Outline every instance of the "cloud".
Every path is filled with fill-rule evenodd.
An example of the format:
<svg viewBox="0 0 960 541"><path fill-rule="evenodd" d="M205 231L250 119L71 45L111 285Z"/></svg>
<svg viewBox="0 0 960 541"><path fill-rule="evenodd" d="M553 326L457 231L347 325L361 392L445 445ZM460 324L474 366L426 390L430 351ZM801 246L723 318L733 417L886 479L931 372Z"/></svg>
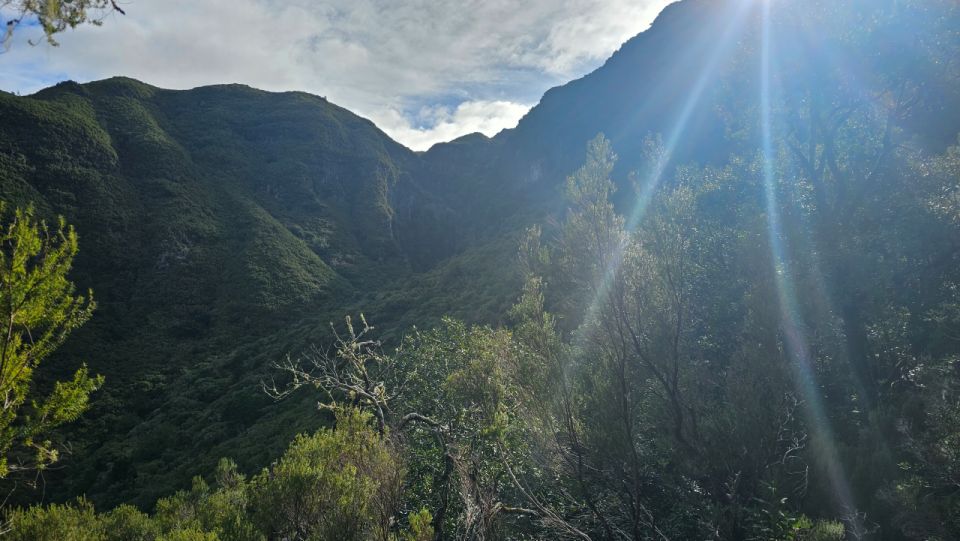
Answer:
<svg viewBox="0 0 960 541"><path fill-rule="evenodd" d="M378 116L381 120L379 126L389 135L414 150L426 150L436 143L448 141L467 134L479 132L491 137L504 129L515 127L520 118L530 109L530 105L499 100L495 101L478 100L461 102L454 110L444 106L423 108L412 118L396 110L390 110Z"/></svg>
<svg viewBox="0 0 960 541"><path fill-rule="evenodd" d="M526 2L499 0L324 0L130 0L123 5L128 15L108 15L102 27L85 27L60 35L61 47L29 46L26 38L36 41L38 29L25 28L15 38L10 51L0 56L0 89L29 93L64 78L85 81L123 74L165 88L186 88L234 81L269 90L302 90L321 95L376 122L399 141L414 148L474 131L490 133L511 125L550 87L592 70L628 38L645 29L668 0L549 0Z"/></svg>

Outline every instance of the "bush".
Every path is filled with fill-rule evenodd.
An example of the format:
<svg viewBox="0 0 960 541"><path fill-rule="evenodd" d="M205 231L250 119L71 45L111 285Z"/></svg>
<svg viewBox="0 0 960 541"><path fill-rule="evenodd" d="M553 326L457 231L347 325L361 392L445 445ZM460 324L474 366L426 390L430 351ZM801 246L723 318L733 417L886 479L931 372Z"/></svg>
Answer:
<svg viewBox="0 0 960 541"><path fill-rule="evenodd" d="M354 410L338 410L336 429L323 429L311 436L299 435L279 462L253 480L252 491L257 523L271 536L296 539L389 539L390 519L401 490L402 472L388 439L381 436L370 425L371 415Z"/></svg>

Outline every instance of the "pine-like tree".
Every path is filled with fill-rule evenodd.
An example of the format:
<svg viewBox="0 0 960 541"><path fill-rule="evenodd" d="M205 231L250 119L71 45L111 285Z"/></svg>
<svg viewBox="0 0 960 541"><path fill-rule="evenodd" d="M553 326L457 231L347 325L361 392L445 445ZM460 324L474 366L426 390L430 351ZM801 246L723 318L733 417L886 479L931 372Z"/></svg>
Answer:
<svg viewBox="0 0 960 541"><path fill-rule="evenodd" d="M32 208L15 210L0 232L0 399L0 480L17 473L41 470L58 460L58 450L51 438L52 429L76 419L87 409L89 395L102 384L102 377L90 375L84 364L69 381L57 381L46 396L39 396L34 376L38 365L63 343L69 334L88 320L95 306L91 291L87 298L75 294L76 287L67 277L78 248L76 232L60 217L54 229L36 218ZM8 215L0 205L0 215Z"/></svg>

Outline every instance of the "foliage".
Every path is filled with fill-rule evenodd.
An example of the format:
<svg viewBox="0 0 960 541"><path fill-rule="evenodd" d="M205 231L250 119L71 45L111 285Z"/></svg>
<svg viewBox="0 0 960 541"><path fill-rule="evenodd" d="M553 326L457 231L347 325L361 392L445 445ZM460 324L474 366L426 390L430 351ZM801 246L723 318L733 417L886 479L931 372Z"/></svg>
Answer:
<svg viewBox="0 0 960 541"><path fill-rule="evenodd" d="M50 438L52 431L61 425L75 420L87 409L89 395L102 385L103 377L91 377L85 365L68 380L55 382L46 396L41 398L34 380L35 369L62 344L69 334L88 320L95 306L93 302L75 294L75 286L67 277L77 250L77 235L61 218L53 230L37 219L32 208L16 209L10 217L0 205L6 224L0 235L0 316L5 324L0 339L0 395L3 399L0 415L0 479L19 473L44 469L59 459L58 449Z"/></svg>
<svg viewBox="0 0 960 541"><path fill-rule="evenodd" d="M429 541L434 539L435 531L431 524L433 519L429 511L425 507L418 512L409 514L408 520L410 527L410 532L406 534L405 541Z"/></svg>
<svg viewBox="0 0 960 541"><path fill-rule="evenodd" d="M253 480L252 497L254 508L258 509L257 521L271 537L303 539L388 539L391 519L402 476L402 469L387 440L370 428L370 416L354 410L338 411L335 430L324 429L313 436L297 438L282 459L269 470Z"/></svg>
<svg viewBox="0 0 960 541"><path fill-rule="evenodd" d="M539 539L957 539L958 354L960 233L957 210L960 11L953 0L786 1L780 2L678 2L666 10L651 30L631 40L598 71L548 94L517 127L489 140L475 135L416 155L390 141L374 127L317 97L228 86L173 93L124 79L55 86L27 99L0 95L0 191L12 203L34 202L38 215L66 214L93 243L77 258L76 282L97 286L105 310L59 351L63 356L84 353L116 382L80 433L88 446L56 486L55 501L86 492L102 509L129 500L147 509L164 493L151 517L127 507L91 517L81 506L20 511L24 526L51 517L65 525L109 520L146 535L235 537L324 535L338 523L343 536ZM299 440L273 467L247 481L297 434L330 424L344 408L359 419ZM327 321L361 307L383 326L378 336L363 318L329 330ZM214 471L214 457L233 453L210 484L189 477ZM271 403L256 387L273 376L280 380ZM58 380L55 363L37 381Z"/></svg>
<svg viewBox="0 0 960 541"><path fill-rule="evenodd" d="M526 288L512 312L512 330L468 325L449 319L431 331L414 333L392 354L368 337L369 325L357 333L349 322L332 355L307 356L309 371L294 363L283 366L293 377L293 389L311 383L332 400L346 400L373 411L382 431L403 434L409 465L406 508L433 508L435 532L445 537L476 538L550 535L574 538L615 537L614 531L634 539L708 536L751 539L818 539L865 538L879 531L878 516L852 507L837 449L844 445L868 445L843 424L868 428L887 413L863 391L864 380L844 372L854 360L847 327L823 326L817 317L844 320L850 313L824 314L818 299L793 299L783 276L804 284L810 253L794 246L777 254L760 198L746 195L769 188L759 162L735 158L724 168L681 167L661 180L644 201L644 215L631 231L609 202L612 155L602 136L588 145L587 164L567 182L572 205L553 242L544 245L542 229L533 227L521 245L522 266L528 273ZM903 478L895 494L911 502L937 485L947 491L956 421L952 415L954 362L937 365L937 412L923 420L928 441L900 440L917 454L914 476ZM902 313L891 309L870 322L871 344L887 345L874 370L902 354ZM952 498L941 507L925 509L899 525L907 532L917 528L951 528ZM934 337L956 320L954 297L941 295L935 317ZM806 222L788 197L781 204L787 234L796 235ZM896 174L924 174L910 154L894 155ZM929 209L931 186L910 196L919 220ZM932 386L920 376L931 369L920 365L896 385ZM809 497L819 491L838 493L838 503L820 508ZM948 217L926 224L936 237L955 226ZM810 401L837 411L834 421L819 418ZM781 175L798 174L781 155L774 166ZM547 305L556 306L569 330L559 328ZM867 420L843 411L854 406L869 410ZM880 454L875 472L892 475ZM831 423L839 426L847 442L832 435ZM872 481L877 495L887 490L882 480ZM811 329L810 338L798 337L799 329ZM950 339L937 347L954 352ZM888 400L903 400L898 390Z"/></svg>
<svg viewBox="0 0 960 541"><path fill-rule="evenodd" d="M107 14L113 12L125 14L124 10L119 7L114 0L4 0L0 5L0 9L12 13L13 17L5 22L5 34L2 40L4 45L8 44L17 25L27 19L35 18L44 32L46 41L51 45L59 45L53 35L86 23L100 25Z"/></svg>
<svg viewBox="0 0 960 541"><path fill-rule="evenodd" d="M82 499L67 505L38 506L14 510L8 514L9 534L12 539L155 540L257 540L278 538L304 540L378 539L420 541L433 538L430 512L424 509L409 516L409 528L401 529L394 522L396 500L402 482L403 470L390 439L377 433L371 425L371 416L356 409L336 410L336 427L297 437L283 456L269 468L249 480L239 474L233 461L221 460L211 485L196 477L192 489L161 499L152 515L147 515L126 504L99 515L88 501Z"/></svg>

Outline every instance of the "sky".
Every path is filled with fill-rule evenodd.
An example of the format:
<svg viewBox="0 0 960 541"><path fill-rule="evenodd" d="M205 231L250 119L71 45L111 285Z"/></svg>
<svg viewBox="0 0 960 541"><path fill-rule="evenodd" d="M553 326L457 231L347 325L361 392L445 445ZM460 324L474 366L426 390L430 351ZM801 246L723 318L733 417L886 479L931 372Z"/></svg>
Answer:
<svg viewBox="0 0 960 541"><path fill-rule="evenodd" d="M124 0L119 3L128 15L109 14L99 27L89 25L58 35L59 47L46 45L37 26L20 25L0 59L0 90L28 94L66 79L84 82L122 74L162 88L182 89L211 84L240 83L271 91L299 90L317 94L374 122L390 136L413 150L424 150L436 143L478 131L489 136L514 126L547 89L584 75L599 66L626 40L647 28L668 0Z"/></svg>

